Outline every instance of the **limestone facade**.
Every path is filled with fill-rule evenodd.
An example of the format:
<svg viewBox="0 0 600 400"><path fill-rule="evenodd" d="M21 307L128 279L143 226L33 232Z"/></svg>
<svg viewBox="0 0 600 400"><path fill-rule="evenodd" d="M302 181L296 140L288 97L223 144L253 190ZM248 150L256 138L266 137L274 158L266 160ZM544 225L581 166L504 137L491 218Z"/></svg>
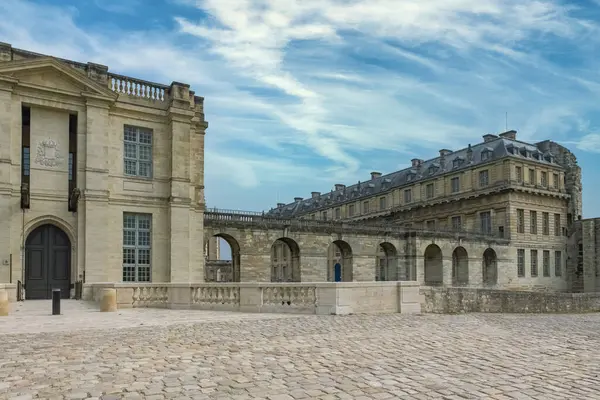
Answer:
<svg viewBox="0 0 600 400"><path fill-rule="evenodd" d="M106 66L60 59L13 48L8 44L0 43L0 240L0 282L23 282L27 298L46 298L52 286L61 286L63 296L68 296L76 281L89 283L133 281L178 282L202 281L204 277L203 247L192 244L203 243L204 178L204 137L207 124L204 119L203 98L195 95L187 84L175 82L167 86L111 73Z"/></svg>
<svg viewBox="0 0 600 400"><path fill-rule="evenodd" d="M271 218L358 222L369 224L389 224L420 232L455 232L465 236L476 234L505 239L508 245L502 252L504 260L509 260L498 271L503 286L527 289L567 290L571 288L567 267L569 232L575 221L581 218L581 170L574 155L566 148L550 141L532 144L517 140L517 131L510 131L495 135L484 135L481 143L455 151L441 149L437 158L429 160L412 159L410 168L385 175L372 171L370 179L351 186L339 184L329 193L312 192L308 200L298 196L290 205L281 203L265 215ZM451 260L451 278L448 283L464 286L472 284L471 278L464 274L460 275L460 260L466 258L484 275L486 260L482 252L472 253L456 244L453 248L443 252L443 257ZM377 280L406 279L405 272L387 268L385 253L394 253L388 245L380 245L378 259L373 261L372 269ZM329 255L344 253L338 247Z"/></svg>

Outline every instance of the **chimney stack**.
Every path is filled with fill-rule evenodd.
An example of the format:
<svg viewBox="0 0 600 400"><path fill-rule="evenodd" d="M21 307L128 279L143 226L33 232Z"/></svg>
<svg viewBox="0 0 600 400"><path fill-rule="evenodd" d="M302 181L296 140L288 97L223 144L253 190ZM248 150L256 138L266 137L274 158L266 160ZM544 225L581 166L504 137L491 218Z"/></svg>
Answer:
<svg viewBox="0 0 600 400"><path fill-rule="evenodd" d="M440 157L445 157L447 155L452 153L452 151L447 149L443 149L439 150Z"/></svg>
<svg viewBox="0 0 600 400"><path fill-rule="evenodd" d="M294 200L295 202L299 202L303 200L303 198L301 197L295 197Z"/></svg>
<svg viewBox="0 0 600 400"><path fill-rule="evenodd" d="M335 191L337 191L345 189L346 186L343 184L335 184Z"/></svg>
<svg viewBox="0 0 600 400"><path fill-rule="evenodd" d="M485 143L486 143L498 138L498 136L491 134L485 134L487 135L483 135L483 139Z"/></svg>
<svg viewBox="0 0 600 400"><path fill-rule="evenodd" d="M310 193L312 194L311 195L312 199L318 198L321 194L322 193L314 191Z"/></svg>
<svg viewBox="0 0 600 400"><path fill-rule="evenodd" d="M285 206L285 203L277 203L277 208L281 208Z"/></svg>
<svg viewBox="0 0 600 400"><path fill-rule="evenodd" d="M500 137L503 138L512 140L516 140L516 136L517 132L514 130L510 130L499 134Z"/></svg>
<svg viewBox="0 0 600 400"><path fill-rule="evenodd" d="M382 176L381 172L377 172L373 171L375 172L371 172L371 179L373 180L378 178Z"/></svg>
<svg viewBox="0 0 600 400"><path fill-rule="evenodd" d="M473 154L472 147L471 149L471 144L468 144L467 155L467 163L468 163L472 162Z"/></svg>
<svg viewBox="0 0 600 400"><path fill-rule="evenodd" d="M419 167L424 161L425 160L415 158L411 160L412 167Z"/></svg>

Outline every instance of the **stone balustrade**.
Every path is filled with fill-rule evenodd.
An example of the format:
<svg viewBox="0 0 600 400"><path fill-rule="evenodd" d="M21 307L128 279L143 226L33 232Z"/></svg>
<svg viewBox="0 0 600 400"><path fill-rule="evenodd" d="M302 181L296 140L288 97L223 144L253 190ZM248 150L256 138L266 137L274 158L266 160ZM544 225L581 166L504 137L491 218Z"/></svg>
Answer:
<svg viewBox="0 0 600 400"><path fill-rule="evenodd" d="M312 314L395 313L419 313L421 309L421 298L418 282L395 282L287 283L191 283L187 284L167 283L97 283L84 285L84 299L100 302L104 288L116 289L117 304L118 308L136 308L140 307L257 312Z"/></svg>
<svg viewBox="0 0 600 400"><path fill-rule="evenodd" d="M120 94L123 94L142 99L153 100L163 102L168 99L169 86L115 74L109 73L108 76L108 85L109 89Z"/></svg>

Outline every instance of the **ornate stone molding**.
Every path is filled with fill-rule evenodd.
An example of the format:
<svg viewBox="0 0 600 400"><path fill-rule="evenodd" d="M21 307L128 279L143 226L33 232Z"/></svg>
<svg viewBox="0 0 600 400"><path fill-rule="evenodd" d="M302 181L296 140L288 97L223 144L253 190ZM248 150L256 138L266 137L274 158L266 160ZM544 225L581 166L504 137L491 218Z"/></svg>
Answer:
<svg viewBox="0 0 600 400"><path fill-rule="evenodd" d="M50 167L60 166L63 162L64 158L61 153L60 148L58 141L51 139L46 139L38 142L37 147L37 154L35 160L36 163L43 166Z"/></svg>

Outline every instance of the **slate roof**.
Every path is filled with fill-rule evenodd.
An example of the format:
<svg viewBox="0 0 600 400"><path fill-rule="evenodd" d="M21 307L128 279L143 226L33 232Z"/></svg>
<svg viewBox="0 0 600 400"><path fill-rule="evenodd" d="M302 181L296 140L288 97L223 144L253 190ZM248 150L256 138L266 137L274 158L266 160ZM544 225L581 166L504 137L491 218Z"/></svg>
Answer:
<svg viewBox="0 0 600 400"><path fill-rule="evenodd" d="M509 157L525 159L542 164L551 164L558 165L552 153L542 153L535 145L504 137L497 138L456 151L448 153L442 158L441 156L425 161L421 160L420 167L414 166L395 172L326 193L281 206L270 210L264 215L289 218L296 217L350 202L357 201L381 193L386 193L390 190L452 172L469 169L475 166Z"/></svg>

